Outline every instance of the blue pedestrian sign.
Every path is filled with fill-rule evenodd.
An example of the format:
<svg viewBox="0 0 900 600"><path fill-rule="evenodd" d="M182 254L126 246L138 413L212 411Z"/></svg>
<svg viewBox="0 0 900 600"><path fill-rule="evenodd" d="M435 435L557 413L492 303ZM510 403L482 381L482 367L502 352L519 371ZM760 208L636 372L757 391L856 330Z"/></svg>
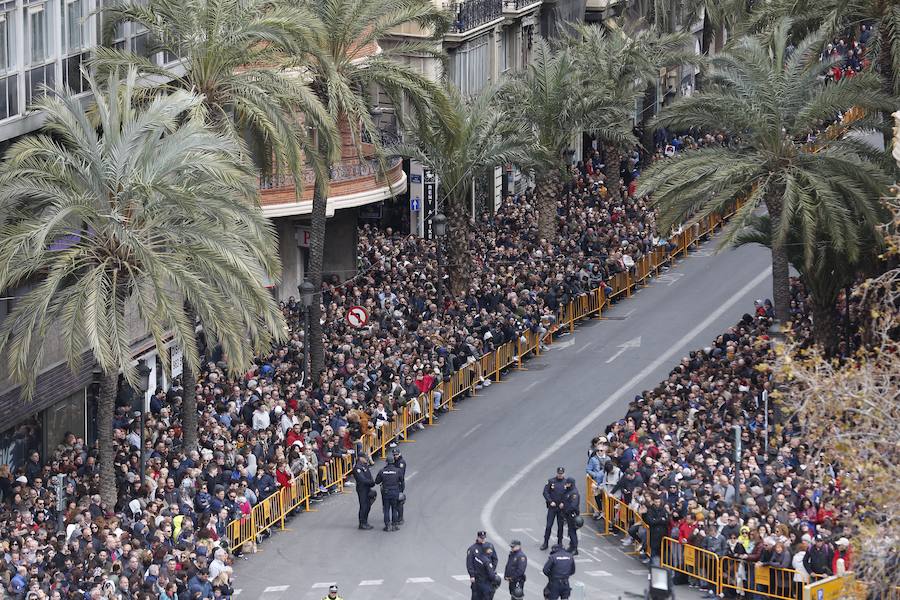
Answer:
<svg viewBox="0 0 900 600"><path fill-rule="evenodd" d="M421 202L419 197L413 197L410 201L410 210L413 211L419 211L421 206Z"/></svg>

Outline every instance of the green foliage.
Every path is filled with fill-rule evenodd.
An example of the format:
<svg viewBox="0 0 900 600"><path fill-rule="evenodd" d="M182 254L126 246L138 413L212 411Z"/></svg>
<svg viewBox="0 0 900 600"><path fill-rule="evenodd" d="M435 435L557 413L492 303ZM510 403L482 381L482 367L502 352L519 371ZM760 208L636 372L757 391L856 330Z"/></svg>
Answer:
<svg viewBox="0 0 900 600"><path fill-rule="evenodd" d="M203 98L185 90L151 96L137 86L137 71L130 69L125 80L111 73L105 90L90 80L97 107L88 115L80 100L70 95L47 96L36 105L46 116L44 132L23 138L12 145L0 170L0 289L13 289L27 282L35 282L0 326L0 348L13 379L24 384L25 396L29 395L51 331L64 341L65 356L73 368L86 347L106 374L122 371L130 384L136 381L131 355L134 320L147 328L159 349L164 347L166 333L171 330L191 369L200 366L193 321L186 317L183 299L187 299L202 321L210 344L221 344L233 370L243 371L256 353L268 348L272 339L283 335L283 318L263 283L280 271L273 230L256 205L256 180L242 159L242 150L232 137L210 129L204 122Z"/></svg>
<svg viewBox="0 0 900 600"><path fill-rule="evenodd" d="M813 145L807 143L807 135L821 129L832 116L858 106L870 114L889 106L891 99L880 92L880 79L870 72L826 86L818 76L831 66L818 62L819 35L804 38L792 53L788 51L790 20L779 20L767 35L741 38L730 50L712 59L708 83L704 91L673 104L659 115L655 124L679 130L722 131L735 137L728 147L715 146L655 163L641 177L639 194L650 193L661 209L661 228L666 228L693 216L700 218L743 196L749 200L729 226L728 242L749 223L755 209L763 200L773 214L773 241L782 245L794 229L802 236L805 264L816 261L816 240L827 238L837 251L847 253L850 260L856 260L859 244L859 222L873 228L880 219L876 201L887 188L890 177L885 154L860 141L852 131L871 132L873 123L865 118L840 126L836 136L820 136Z"/></svg>

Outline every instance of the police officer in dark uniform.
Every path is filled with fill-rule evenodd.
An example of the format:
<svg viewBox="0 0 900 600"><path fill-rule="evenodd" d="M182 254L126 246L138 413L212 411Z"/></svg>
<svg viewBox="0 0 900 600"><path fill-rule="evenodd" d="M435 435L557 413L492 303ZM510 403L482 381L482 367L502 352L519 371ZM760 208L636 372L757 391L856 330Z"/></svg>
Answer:
<svg viewBox="0 0 900 600"><path fill-rule="evenodd" d="M400 494L404 491L405 485L401 472L394 466L393 455L388 455L386 459L387 463L376 476L375 483L381 485L381 490L384 520L385 524L384 531L395 531L399 529L397 522L398 516L398 509Z"/></svg>
<svg viewBox="0 0 900 600"><path fill-rule="evenodd" d="M568 529L569 545L567 551L574 555L578 555L578 543L576 519L580 513L580 495L577 489L576 482L573 478L567 478L565 486L565 495L563 501L563 508L565 521Z"/></svg>
<svg viewBox="0 0 900 600"><path fill-rule="evenodd" d="M521 543L518 539L510 542L510 551L504 572L504 577L509 583L509 587L510 595L513 600L519 600L524 598L524 585L526 580L527 558L521 548Z"/></svg>
<svg viewBox="0 0 900 600"><path fill-rule="evenodd" d="M475 553L472 556L473 573L470 573L472 596L472 600L492 600L495 592L500 583L500 578L496 571L497 558L492 545L484 548L483 552Z"/></svg>
<svg viewBox="0 0 900 600"><path fill-rule="evenodd" d="M401 472L401 476L405 482L405 476L407 469L407 464L405 460L402 456L399 448L395 448L392 452L394 459L394 466ZM404 520L404 515L405 497L398 503L398 517L397 524L403 524Z"/></svg>
<svg viewBox="0 0 900 600"><path fill-rule="evenodd" d="M368 530L374 528L367 522L374 498L377 494L374 490L375 482L369 468L369 459L365 454L361 454L358 459L353 471L354 480L359 503L359 529L364 530Z"/></svg>
<svg viewBox="0 0 900 600"><path fill-rule="evenodd" d="M552 531L554 520L557 524L557 533L558 545L562 546L563 530L563 508L566 489L565 469L562 467L558 467L556 477L550 478L544 487L543 494L547 507L547 515L543 543L540 549L545 551L548 547L549 539Z"/></svg>
<svg viewBox="0 0 900 600"><path fill-rule="evenodd" d="M476 556L486 555L490 558L494 569L496 569L498 558L495 548L491 543L486 541L486 531L478 531L476 534L476 541L467 549L466 564L467 571L469 575L471 584L475 582L475 577L476 569L474 560Z"/></svg>
<svg viewBox="0 0 900 600"><path fill-rule="evenodd" d="M571 589L569 582L569 577L575 573L575 566L574 557L569 553L563 549L561 545L555 545L552 549L549 557L543 568L543 572L548 578L548 583L544 590L544 598L547 600L557 600L561 599L566 600L570 597Z"/></svg>

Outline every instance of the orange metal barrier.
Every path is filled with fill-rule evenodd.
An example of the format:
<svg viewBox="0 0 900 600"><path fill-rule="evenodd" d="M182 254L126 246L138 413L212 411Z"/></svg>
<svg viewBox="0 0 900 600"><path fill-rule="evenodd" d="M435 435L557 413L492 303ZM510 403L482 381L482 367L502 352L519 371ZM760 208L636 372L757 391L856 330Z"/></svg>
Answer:
<svg viewBox="0 0 900 600"><path fill-rule="evenodd" d="M706 582L716 593L720 593L720 557L714 553L688 544L681 544L675 539L668 537L664 537L661 544L660 564L671 570L683 573L697 580Z"/></svg>
<svg viewBox="0 0 900 600"><path fill-rule="evenodd" d="M720 590L733 590L742 594L751 593L762 597L780 600L796 600L802 597L803 587L802 582L795 582L794 578L797 572L792 569L765 566L758 563L751 563L730 557L722 557L720 561Z"/></svg>
<svg viewBox="0 0 900 600"><path fill-rule="evenodd" d="M604 503L606 506L604 513L608 518L608 527L619 531L624 534L628 534L632 526L638 525L644 528L645 535L644 540L649 544L649 528L640 515L627 504L621 500L610 495L604 494Z"/></svg>

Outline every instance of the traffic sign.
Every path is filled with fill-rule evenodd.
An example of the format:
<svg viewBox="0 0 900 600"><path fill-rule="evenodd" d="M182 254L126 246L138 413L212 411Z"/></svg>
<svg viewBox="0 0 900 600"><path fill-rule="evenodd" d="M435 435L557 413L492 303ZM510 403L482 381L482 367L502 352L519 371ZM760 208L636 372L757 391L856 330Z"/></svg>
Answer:
<svg viewBox="0 0 900 600"><path fill-rule="evenodd" d="M414 211L419 211L421 206L420 203L420 198L417 196L410 199L410 210L416 212Z"/></svg>
<svg viewBox="0 0 900 600"><path fill-rule="evenodd" d="M353 306L348 311L346 317L347 321L350 325L358 328L363 327L367 324L369 317L368 312L362 306Z"/></svg>

